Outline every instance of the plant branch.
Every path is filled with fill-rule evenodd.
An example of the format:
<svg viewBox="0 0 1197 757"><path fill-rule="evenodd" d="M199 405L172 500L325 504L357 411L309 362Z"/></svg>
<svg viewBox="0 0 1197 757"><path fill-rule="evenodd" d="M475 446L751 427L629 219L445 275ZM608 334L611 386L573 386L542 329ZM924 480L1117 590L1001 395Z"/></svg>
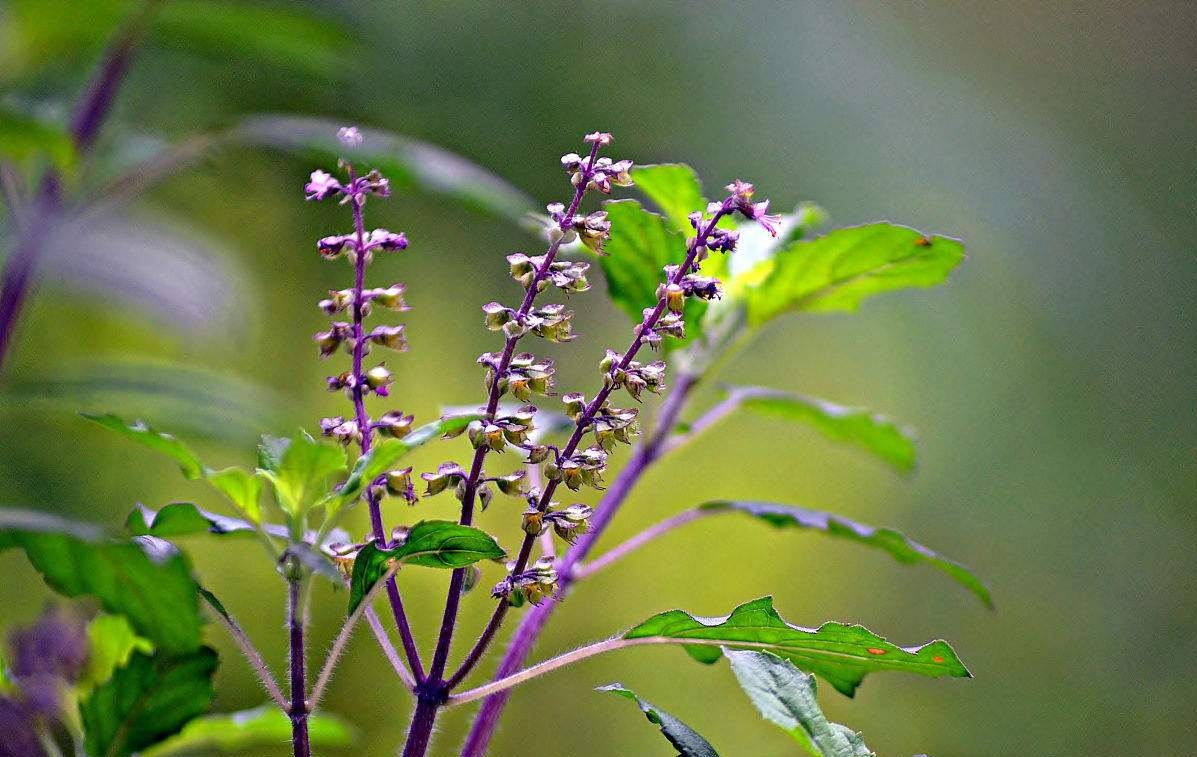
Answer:
<svg viewBox="0 0 1197 757"><path fill-rule="evenodd" d="M200 596L213 610L216 617L225 627L248 661L264 687L273 700L283 711L287 711L288 705L279 685L262 656L243 629L220 607L205 593L201 591Z"/></svg>
<svg viewBox="0 0 1197 757"><path fill-rule="evenodd" d="M383 627L381 622L373 608L366 608L365 615L367 622L385 656L398 676L409 690L414 689L416 683L411 673L405 666Z"/></svg>
<svg viewBox="0 0 1197 757"><path fill-rule="evenodd" d="M308 701L308 709L313 710L317 707L354 630L360 619L384 585L383 580L375 583L367 593L354 611L346 620L336 638L318 676ZM385 578L393 577L398 565L388 570Z"/></svg>
<svg viewBox="0 0 1197 757"><path fill-rule="evenodd" d="M676 528L714 513L716 511L706 511L699 509L691 509L656 524L632 537L589 563L580 563L572 566L572 581L582 580L600 571L644 545Z"/></svg>

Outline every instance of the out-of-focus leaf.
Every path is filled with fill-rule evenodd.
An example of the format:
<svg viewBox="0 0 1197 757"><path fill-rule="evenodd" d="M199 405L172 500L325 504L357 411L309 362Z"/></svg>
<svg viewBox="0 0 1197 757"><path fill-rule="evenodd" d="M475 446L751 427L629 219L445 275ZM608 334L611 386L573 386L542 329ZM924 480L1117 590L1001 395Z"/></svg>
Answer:
<svg viewBox="0 0 1197 757"><path fill-rule="evenodd" d="M141 757L174 757L178 755L218 752L232 752L255 747L276 748L289 742L292 734L290 719L274 705L264 705L257 708L233 713L208 715L194 719L178 734L143 752ZM312 746L323 748L341 748L351 746L354 740L353 730L336 715L315 711L308 718L309 737Z"/></svg>
<svg viewBox="0 0 1197 757"><path fill-rule="evenodd" d="M0 549L20 547L51 588L66 597L93 596L110 613L124 615L140 636L150 641L165 654L185 654L193 652L200 646L201 617L196 594L198 586L190 574L188 562L177 552L148 554L141 544L112 540L92 526L28 511L0 509Z"/></svg>
<svg viewBox="0 0 1197 757"><path fill-rule="evenodd" d="M790 311L826 312L855 310L862 300L875 294L912 287L929 287L943 282L964 257L962 242L947 237L927 236L911 228L885 223L840 229L808 241L801 241L781 250L771 259L763 262L759 285L745 294L750 323L758 325L782 313Z"/></svg>
<svg viewBox="0 0 1197 757"><path fill-rule="evenodd" d="M125 527L132 536L153 536L165 539L207 533L218 535L241 535L252 536L255 532L255 526L249 522L204 511L193 504L180 502L168 504L156 512L138 504L126 519Z"/></svg>
<svg viewBox="0 0 1197 757"><path fill-rule="evenodd" d="M766 652L726 650L725 654L740 685L765 719L779 726L793 737L811 757L875 757L875 753L868 749L859 734L844 726L827 721L817 702L815 678L802 672L788 661Z"/></svg>
<svg viewBox="0 0 1197 757"><path fill-rule="evenodd" d="M399 459L412 450L446 434L451 434L465 428L472 421L482 417L480 413L471 412L447 416L417 428L401 439L386 439L378 443L356 461L350 474L339 490L326 498L325 504L329 509L330 517L343 507L357 499L366 485L391 469Z"/></svg>
<svg viewBox="0 0 1197 757"><path fill-rule="evenodd" d="M115 670L126 665L131 655L137 650L149 654L154 650L152 644L138 636L124 615L99 614L89 624L87 630L89 649L87 664L76 686L77 692L82 696L111 679Z"/></svg>
<svg viewBox="0 0 1197 757"><path fill-rule="evenodd" d="M496 560L504 557L505 553L492 536L481 530L449 521L430 520L417 523L409 531L404 542L386 551L369 542L360 550L355 559L351 578L348 614L352 614L372 588L387 572L394 563L449 569L466 567L482 560Z"/></svg>
<svg viewBox="0 0 1197 757"><path fill-rule="evenodd" d="M171 0L158 11L150 38L153 44L183 49L226 61L231 58L252 60L268 66L291 69L296 72L328 79L343 79L351 69L345 62L355 56L353 37L337 17L325 14L318 15L302 5L293 3L255 3L208 0Z"/></svg>
<svg viewBox="0 0 1197 757"><path fill-rule="evenodd" d="M242 512L255 524L261 523L262 517L260 499L262 488L262 480L240 468L231 467L218 471L209 471L207 477L212 486L220 491Z"/></svg>
<svg viewBox="0 0 1197 757"><path fill-rule="evenodd" d="M634 701L652 724L660 726L663 736L679 751L679 757L719 757L714 747L695 731L672 715L656 707L619 683L614 683L595 689L600 692L608 692Z"/></svg>
<svg viewBox="0 0 1197 757"><path fill-rule="evenodd" d="M157 317L161 323L190 331L227 331L244 322L244 304L254 301L245 295L245 282L249 280L234 257L219 242L177 221L125 217L111 212L67 220L56 226L48 238L42 262L48 281L105 298L117 298Z"/></svg>
<svg viewBox="0 0 1197 757"><path fill-rule="evenodd" d="M926 563L942 571L968 589L989 607L993 606L991 595L984 583L967 567L943 557L936 552L895 530L874 528L830 513L805 509L800 507L766 502L721 500L704 503L700 510L742 512L778 528L788 527L821 531L829 535L884 550L901 563L907 564Z"/></svg>
<svg viewBox="0 0 1197 757"><path fill-rule="evenodd" d="M897 671L933 677L972 677L951 647L941 639L915 647L898 647L861 626L828 621L817 629L802 628L785 622L774 608L771 596L740 605L728 616L712 618L697 617L681 610L672 610L656 615L625 633L623 639L640 643L680 643L695 660L710 664L722 657L722 648L768 651L792 662L800 668L820 676L845 695L852 697L868 672Z"/></svg>
<svg viewBox="0 0 1197 757"><path fill-rule="evenodd" d="M138 651L131 656L127 665L116 670L110 681L95 689L79 706L86 735L86 746L88 757L129 757L179 732L187 723L207 710L214 696L212 679L217 663L216 652L206 646L184 655L170 656L158 654L151 656Z"/></svg>
<svg viewBox="0 0 1197 757"><path fill-rule="evenodd" d="M32 118L4 107L0 107L0 159L9 160L23 165L41 159L63 173L70 173L77 161L77 155L73 139L64 129Z"/></svg>
<svg viewBox="0 0 1197 757"><path fill-rule="evenodd" d="M258 469L259 474L272 484L280 506L291 515L295 516L303 513L316 502L327 489L325 483L331 476L343 472L348 465L344 448L319 442L306 434L301 433L290 440L274 467Z"/></svg>
<svg viewBox="0 0 1197 757"><path fill-rule="evenodd" d="M324 160L331 167L338 157L345 156L363 169L378 168L398 188L424 191L449 197L471 208L519 222L527 213L536 209L536 204L528 197L489 171L441 147L379 129L362 127L363 143L350 152L336 139L337 129L347 124L340 121L304 116L277 114L251 117L230 132L228 138L231 142L285 150L313 160Z"/></svg>
<svg viewBox="0 0 1197 757"><path fill-rule="evenodd" d="M84 417L108 429L115 431L147 448L166 455L177 462L185 478L195 480L204 476L205 468L196 454L174 436L153 430L147 425L139 421L129 423L114 415L108 414L103 415L84 413Z"/></svg>
<svg viewBox="0 0 1197 757"><path fill-rule="evenodd" d="M644 210L636 200L619 200L603 204L611 224L611 236L605 246L606 255L598 258L606 277L609 295L615 303L637 325L643 320L643 310L657 305L657 288L665 279L664 266L670 264L680 265L686 254L686 243L683 235L669 229L664 217ZM702 316L708 304L699 298L687 298L684 310L686 339L682 340L665 337L662 345L667 352L685 345L699 334Z"/></svg>
<svg viewBox="0 0 1197 757"><path fill-rule="evenodd" d="M823 399L757 387L734 387L729 392L730 397L738 401L741 406L762 414L799 422L812 426L828 438L853 444L872 453L901 471L912 471L915 465L917 452L913 431L885 416L873 413L867 409L840 405Z"/></svg>
<svg viewBox="0 0 1197 757"><path fill-rule="evenodd" d="M118 415L126 413L152 418L154 423L207 438L224 439L241 442L256 435L259 429L276 424L282 416L281 407L276 398L262 386L224 373L189 366L137 361L88 362L57 363L47 366L44 373L9 377L0 388L0 401L10 412L25 409L42 417L48 412L75 412L80 408L103 408Z"/></svg>
<svg viewBox="0 0 1197 757"><path fill-rule="evenodd" d="M653 165L635 166L631 173L636 188L647 196L661 211L668 220L672 230L686 236L692 236L695 232L689 220L689 214L695 211L705 211L707 203L703 196L701 183L695 171L687 164L659 164Z"/></svg>

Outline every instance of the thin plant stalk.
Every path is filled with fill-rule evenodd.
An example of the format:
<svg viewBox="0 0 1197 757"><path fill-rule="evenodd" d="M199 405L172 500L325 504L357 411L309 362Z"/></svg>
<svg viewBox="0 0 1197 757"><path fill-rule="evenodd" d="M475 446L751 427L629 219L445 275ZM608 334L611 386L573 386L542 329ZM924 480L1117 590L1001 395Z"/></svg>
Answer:
<svg viewBox="0 0 1197 757"><path fill-rule="evenodd" d="M288 596L287 619L289 634L290 660L290 705L288 709L288 715L292 725L292 744L294 757L311 757L309 730L309 709L307 705L306 686L306 661L304 631L302 610L299 606L302 589L300 576L296 573L288 576ZM291 570L297 571L296 567L292 566Z"/></svg>

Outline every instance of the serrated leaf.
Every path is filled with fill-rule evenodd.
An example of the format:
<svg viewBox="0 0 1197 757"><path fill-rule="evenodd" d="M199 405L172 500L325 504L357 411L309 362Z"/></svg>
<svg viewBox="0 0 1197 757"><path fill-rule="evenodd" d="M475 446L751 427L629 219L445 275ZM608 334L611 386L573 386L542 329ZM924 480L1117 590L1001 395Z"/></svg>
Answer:
<svg viewBox="0 0 1197 757"><path fill-rule="evenodd" d="M463 568L483 560L495 560L503 558L506 554L493 537L481 530L449 521L432 520L418 522L409 531L405 541L389 550L382 549L369 542L356 555L351 578L348 614L352 614L372 588L388 571L395 562L426 567L449 569Z"/></svg>
<svg viewBox="0 0 1197 757"><path fill-rule="evenodd" d="M192 653L199 647L202 621L198 606L196 581L191 577L188 563L181 553L156 551L152 558L140 544L108 539L95 527L38 513L0 509L0 549L20 547L51 588L67 597L94 596L106 611L125 616L137 632L163 652L177 654Z"/></svg>
<svg viewBox="0 0 1197 757"><path fill-rule="evenodd" d="M195 480L203 476L205 469L198 456L183 443L172 435L155 431L146 424L139 421L129 423L112 414L92 414L84 413L84 417L110 430L115 431L147 448L171 457L178 463L185 478Z"/></svg>
<svg viewBox="0 0 1197 757"><path fill-rule="evenodd" d="M853 444L874 454L899 470L910 471L915 467L917 453L914 431L883 415L876 414L864 408L843 406L823 399L756 387L737 387L730 390L730 396L738 399L740 406L766 415L809 424L830 439Z"/></svg>
<svg viewBox="0 0 1197 757"><path fill-rule="evenodd" d="M386 439L378 443L356 461L350 474L338 491L325 498L324 503L329 509L329 517L358 498L367 484L392 469L399 459L412 450L444 435L453 433L465 428L472 421L482 417L481 413L471 412L441 418L431 423L420 426L401 439Z"/></svg>
<svg viewBox="0 0 1197 757"><path fill-rule="evenodd" d="M871 527L827 512L811 510L795 506L767 502L722 500L704 503L699 509L710 511L733 511L742 512L778 528L789 527L821 531L833 537L842 538L886 551L899 562L906 564L927 563L945 573L968 589L989 607L993 606L991 594L985 585L970 569L943 556L895 530Z"/></svg>
<svg viewBox="0 0 1197 757"><path fill-rule="evenodd" d="M216 652L206 646L181 656L152 655L136 652L131 656L127 665L116 670L110 681L95 689L80 705L88 757L129 757L177 733L191 720L207 711L214 696L212 679L217 663Z"/></svg>
<svg viewBox="0 0 1197 757"><path fill-rule="evenodd" d="M822 312L855 310L862 300L875 294L912 287L929 287L943 282L964 257L963 245L958 240L939 236L926 236L911 228L884 223L840 229L808 241L800 241L781 250L772 258L761 263L763 271L754 273L761 283L744 294L750 323L758 325L782 313L792 311Z"/></svg>
<svg viewBox="0 0 1197 757"><path fill-rule="evenodd" d="M915 647L900 647L878 636L862 626L828 622L815 629L794 626L784 621L774 608L772 597L764 597L738 606L729 616L710 618L697 617L681 610L672 610L656 615L625 633L622 638L643 643L680 643L696 661L711 664L722 656L721 648L767 651L789 660L802 669L820 676L845 695L852 696L867 674L882 671L898 671L933 677L972 677L952 649L945 641L937 640Z"/></svg>
<svg viewBox="0 0 1197 757"><path fill-rule="evenodd" d="M141 757L171 757L177 755L216 752L233 752L256 747L277 747L288 742L292 735L290 718L273 705L264 705L254 709L231 713L209 715L197 718L188 723L180 733L143 752ZM337 716L321 712L309 714L308 722L309 736L311 746L325 748L344 748L352 745L354 738L352 729Z"/></svg>
<svg viewBox="0 0 1197 757"><path fill-rule="evenodd" d="M694 231L689 219L689 214L695 211L705 211L707 203L703 196L701 183L694 169L685 164L657 164L633 167L631 173L636 189L646 195L660 210L668 220L671 229L685 236L693 235Z"/></svg>
<svg viewBox="0 0 1197 757"><path fill-rule="evenodd" d="M817 703L815 678L799 670L790 662L766 652L726 650L725 654L740 685L765 719L779 726L801 744L811 757L877 757L866 745L859 734L841 725L829 722Z"/></svg>
<svg viewBox="0 0 1197 757"><path fill-rule="evenodd" d="M328 489L326 482L329 478L344 471L348 465L344 448L320 442L304 433L290 439L270 468L259 468L258 473L272 485L279 505L284 511L293 516L299 516L316 503Z"/></svg>
<svg viewBox="0 0 1197 757"><path fill-rule="evenodd" d="M646 210L635 200L619 200L603 203L611 225L611 236L605 246L606 255L600 256L599 261L607 280L608 293L616 305L627 314L634 324L642 323L644 309L653 307L658 303L657 288L665 279L664 266L671 264L680 265L686 254L686 237L669 229L664 217ZM708 303L698 298L687 298L684 311L686 338L681 340L665 336L662 345L666 352L683 346L698 335Z"/></svg>
<svg viewBox="0 0 1197 757"><path fill-rule="evenodd" d="M600 692L608 692L634 701L651 723L660 727L663 735L679 751L679 757L719 757L714 747L695 731L677 718L642 699L636 694L619 683L614 683L595 689Z"/></svg>

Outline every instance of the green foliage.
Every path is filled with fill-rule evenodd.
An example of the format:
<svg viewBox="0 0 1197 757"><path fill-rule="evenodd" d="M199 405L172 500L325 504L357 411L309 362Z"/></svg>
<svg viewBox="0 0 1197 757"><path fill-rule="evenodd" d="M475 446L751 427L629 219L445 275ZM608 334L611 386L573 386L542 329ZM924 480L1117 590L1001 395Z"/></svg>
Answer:
<svg viewBox="0 0 1197 757"><path fill-rule="evenodd" d="M993 606L991 595L984 583L967 567L943 557L926 546L911 540L900 532L889 529L879 529L825 512L810 510L801 507L764 502L722 500L708 502L699 506L701 510L742 512L777 528L793 528L817 530L834 537L846 539L885 551L901 563L908 564L926 563L942 571L967 588L989 607Z"/></svg>
<svg viewBox="0 0 1197 757"><path fill-rule="evenodd" d="M751 274L760 284L746 291L745 298L750 324L759 325L782 313L792 311L822 312L855 310L862 300L875 294L912 287L929 287L943 282L964 257L963 245L957 240L938 236L926 236L911 228L885 223L877 223L841 229L808 241L799 241L781 250L772 258L764 261Z"/></svg>
<svg viewBox="0 0 1197 757"><path fill-rule="evenodd" d="M403 542L388 550L369 543L360 550L355 558L351 580L348 613L352 614L372 588L393 566L405 564L436 568L452 569L466 567L482 560L497 560L505 557L505 552L490 535L478 529L448 521L420 521L412 527Z"/></svg>
<svg viewBox="0 0 1197 757"><path fill-rule="evenodd" d="M42 122L0 106L0 158L23 164L44 160L60 172L71 172L77 161L77 154L72 137L59 127Z"/></svg>
<svg viewBox="0 0 1197 757"><path fill-rule="evenodd" d="M205 467L195 453L183 443L172 435L155 431L146 424L139 421L129 423L112 414L94 414L84 413L83 417L120 434L147 448L171 457L178 464L185 478L192 481L201 478L205 472Z"/></svg>
<svg viewBox="0 0 1197 757"><path fill-rule="evenodd" d="M730 390L730 395L743 407L770 416L811 425L829 439L850 443L870 452L900 470L909 472L914 469L917 451L913 431L888 418L865 409L839 405L823 399L756 387L738 387Z"/></svg>
<svg viewBox="0 0 1197 757"><path fill-rule="evenodd" d="M109 681L117 669L126 666L130 657L136 650L148 654L153 651L153 646L146 640L138 637L126 618L120 615L100 614L89 623L87 630L89 647L87 664L76 685L77 692L84 696L96 687Z"/></svg>
<svg viewBox="0 0 1197 757"><path fill-rule="evenodd" d="M273 488L279 505L292 518L300 517L321 498L328 489L327 482L329 478L346 470L347 458L344 448L319 442L306 433L301 433L286 443L277 456L268 459L269 466L258 468L258 475L270 482Z"/></svg>
<svg viewBox="0 0 1197 757"><path fill-rule="evenodd" d="M261 502L262 480L241 468L232 467L221 470L209 472L207 478L210 484L222 493L243 513L255 524L260 524L262 520Z"/></svg>
<svg viewBox="0 0 1197 757"><path fill-rule="evenodd" d="M0 549L20 547L51 588L67 597L94 596L108 612L125 616L138 634L166 653L185 654L194 652L200 645L201 618L196 593L198 588L185 558L176 551L157 552L151 557L141 544L111 540L93 528L44 515L11 510L0 510Z"/></svg>
<svg viewBox="0 0 1197 757"><path fill-rule="evenodd" d="M604 203L611 225L611 236L604 247L606 254L598 258L606 277L609 295L617 306L627 314L633 323L638 324L643 320L643 310L657 304L657 287L664 277L662 269L665 265L682 263L686 252L686 236L670 229L664 217L647 211L635 200L621 200ZM682 346L698 335L703 314L708 304L699 298L688 298L684 307L686 340L667 339L662 343L666 351Z"/></svg>
<svg viewBox="0 0 1197 757"><path fill-rule="evenodd" d="M972 677L947 642L938 640L916 647L898 647L861 626L828 621L815 630L787 624L774 609L771 596L739 605L729 616L713 618L696 617L682 610L672 610L656 615L625 633L622 639L684 644L687 652L697 661L710 664L722 656L721 648L762 650L771 652L825 679L844 695L852 696L867 674L880 671L898 671L933 677Z"/></svg>
<svg viewBox="0 0 1197 757"><path fill-rule="evenodd" d="M811 757L875 757L875 753L867 748L859 734L846 727L827 720L817 703L815 679L799 670L790 662L767 652L726 650L725 654L739 683L764 718L776 724L798 741Z"/></svg>
<svg viewBox="0 0 1197 757"><path fill-rule="evenodd" d="M608 692L634 701L644 713L650 722L660 727L663 735L679 751L679 757L720 757L713 746L700 735L680 720L646 701L618 682L595 689L600 692Z"/></svg>
<svg viewBox="0 0 1197 757"><path fill-rule="evenodd" d="M684 164L659 164L634 167L631 173L636 189L646 195L661 211L667 219L672 230L685 236L692 236L694 231L689 219L689 213L705 210L707 202L704 198L700 181L694 169Z"/></svg>
<svg viewBox="0 0 1197 757"><path fill-rule="evenodd" d="M216 652L207 647L201 647L189 653L175 656L153 655L135 652L124 667L117 669L110 680L97 688L79 705L86 736L86 746L88 757L129 757L179 732L185 724L207 710L214 696L212 679L217 663Z"/></svg>
<svg viewBox="0 0 1197 757"><path fill-rule="evenodd" d="M141 757L169 757L193 753L234 752L255 747L276 747L289 741L291 737L291 723L288 716L272 705L264 705L258 708L232 713L207 715L192 720L176 735L144 751ZM341 719L328 713L316 712L308 716L309 739L313 747L340 748L351 746L354 739L353 730Z"/></svg>
<svg viewBox="0 0 1197 757"><path fill-rule="evenodd" d="M208 512L190 503L170 503L156 512L142 505L137 505L129 514L125 523L126 530L133 536L152 536L167 539L204 533L219 535L254 535L256 531L254 524Z"/></svg>

